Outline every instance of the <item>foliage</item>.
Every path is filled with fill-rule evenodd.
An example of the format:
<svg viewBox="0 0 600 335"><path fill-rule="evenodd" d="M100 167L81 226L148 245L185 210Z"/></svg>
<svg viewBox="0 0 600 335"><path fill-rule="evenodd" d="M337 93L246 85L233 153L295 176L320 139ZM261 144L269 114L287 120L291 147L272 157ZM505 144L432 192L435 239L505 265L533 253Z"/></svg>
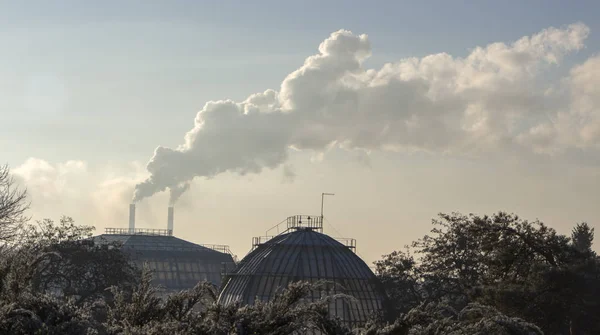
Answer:
<svg viewBox="0 0 600 335"><path fill-rule="evenodd" d="M103 328L91 316L86 309L81 308L69 301L61 301L52 296L43 294L31 294L27 293L20 296L19 300L8 303L3 301L0 308L0 334L97 334L97 330Z"/></svg>
<svg viewBox="0 0 600 335"><path fill-rule="evenodd" d="M396 251L375 262L375 271L378 275L381 282L388 295L389 301L393 302L390 307L394 316L406 313L424 301L425 297L420 280L422 276L415 260L409 251L403 252Z"/></svg>
<svg viewBox="0 0 600 335"><path fill-rule="evenodd" d="M492 307L474 303L469 304L458 312L452 307L442 303L429 303L420 305L410 310L407 314L402 314L392 325L383 325L375 323L368 325L362 330L362 334L369 335L444 335L449 334L454 335L473 334L540 335L544 333L535 325L518 318L508 317Z"/></svg>
<svg viewBox="0 0 600 335"><path fill-rule="evenodd" d="M572 229L571 239L575 248L580 252L584 253L588 253L593 254L592 245L594 237L594 228L592 228L585 222L582 223L578 224Z"/></svg>
<svg viewBox="0 0 600 335"><path fill-rule="evenodd" d="M30 289L41 292L50 292L67 297L73 298L75 304L80 305L86 302L92 302L101 297L110 299L110 292L106 289L114 285L131 287L137 279L136 270L127 256L119 250L118 245L93 243L92 237L93 227L76 225L71 217L62 217L58 223L48 219L38 222L36 226L32 225L27 226L22 230L19 248L12 250L13 260L25 260L36 256L35 260L29 260L27 266L31 269L30 280L25 282L31 285Z"/></svg>
<svg viewBox="0 0 600 335"><path fill-rule="evenodd" d="M544 334L538 327L521 319L508 317L498 312L495 308L474 303L469 304L459 312L448 306L439 304L429 304L411 311L405 318L405 322L411 325L412 328L409 334L457 334L492 334L539 335Z"/></svg>
<svg viewBox="0 0 600 335"><path fill-rule="evenodd" d="M421 256L416 260L407 253L394 253L384 256L383 260L376 262L377 272L387 291L396 303L395 310L400 314L426 303L444 304L459 311L474 303L488 305L509 316L520 318L536 324L548 333L600 333L599 309L600 269L598 259L590 249L594 231L585 223L576 226L571 238L561 235L541 222L522 220L518 216L501 213L490 216L462 215L457 213L440 215L439 220L433 220L434 227L430 234L413 243L413 252Z"/></svg>

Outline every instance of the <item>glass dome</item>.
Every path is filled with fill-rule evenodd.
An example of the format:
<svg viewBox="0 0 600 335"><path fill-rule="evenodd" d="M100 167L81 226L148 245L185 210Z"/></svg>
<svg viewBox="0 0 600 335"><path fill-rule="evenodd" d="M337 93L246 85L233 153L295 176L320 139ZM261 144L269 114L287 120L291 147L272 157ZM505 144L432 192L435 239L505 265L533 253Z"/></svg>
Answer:
<svg viewBox="0 0 600 335"><path fill-rule="evenodd" d="M111 243L118 242L121 246L122 250L128 253L135 264L141 267L145 262L154 273L153 284L162 286L168 291L176 291L191 288L201 281L208 281L220 288L223 273L234 266L234 259L227 246L211 245L198 245L167 234L161 234L159 229L148 232L137 229L132 233L126 229L114 229L108 228L107 233L94 237L95 243Z"/></svg>
<svg viewBox="0 0 600 335"><path fill-rule="evenodd" d="M330 314L338 317L348 325L352 327L362 324L374 313L383 312L385 298L385 294L379 282L367 264L352 251L354 243L343 243L318 231L322 229L319 223L315 224L313 219L307 228L295 224L289 225L287 231L263 242L255 237L255 248L245 257L240 262L234 271L228 274L219 297L219 303L226 305L238 302L245 304L253 304L256 300L267 301L292 282L301 281L315 282L322 280L334 283L329 293L315 292L308 298L314 301L320 298L321 294L342 293L352 296L356 300L338 299L330 303Z"/></svg>

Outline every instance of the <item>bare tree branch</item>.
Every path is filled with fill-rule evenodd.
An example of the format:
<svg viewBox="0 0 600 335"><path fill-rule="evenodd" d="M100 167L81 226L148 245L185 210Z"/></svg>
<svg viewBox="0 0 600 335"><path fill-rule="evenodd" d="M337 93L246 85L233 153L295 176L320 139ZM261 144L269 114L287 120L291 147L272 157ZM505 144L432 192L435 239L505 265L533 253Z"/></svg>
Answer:
<svg viewBox="0 0 600 335"><path fill-rule="evenodd" d="M27 190L18 188L15 184L15 180L10 173L10 169L7 165L0 166L0 241L5 242L10 240L15 237L20 226L30 219L24 215L28 208L29 210L29 202L27 202Z"/></svg>

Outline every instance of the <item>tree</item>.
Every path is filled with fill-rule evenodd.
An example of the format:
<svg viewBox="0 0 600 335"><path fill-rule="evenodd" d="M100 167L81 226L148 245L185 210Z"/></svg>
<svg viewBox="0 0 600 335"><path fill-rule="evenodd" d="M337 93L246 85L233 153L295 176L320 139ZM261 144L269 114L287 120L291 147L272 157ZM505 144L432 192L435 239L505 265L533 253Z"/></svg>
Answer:
<svg viewBox="0 0 600 335"><path fill-rule="evenodd" d="M405 297L398 300L404 306L396 306L398 311L409 309L419 299L425 303L443 303L459 311L474 302L492 306L508 316L516 316L534 323L549 333L568 333L572 328L577 333L596 333L600 323L597 319L600 296L596 293L600 287L600 276L597 258L579 252L569 237L560 234L540 221L528 221L511 214L501 212L490 216L464 215L458 213L440 214L439 219L433 221L434 227L430 233L412 244L414 253L421 256L413 261L409 258L395 254L388 255L379 265L385 265L379 273L390 296L399 296L404 291ZM416 299L411 299L410 292L417 292ZM590 233L585 233L587 240L591 242ZM579 231L590 232L583 227Z"/></svg>
<svg viewBox="0 0 600 335"><path fill-rule="evenodd" d="M594 237L594 228L592 228L585 222L581 222L583 223L578 224L573 228L571 236L572 243L577 250L583 253L589 253L589 254L593 253L592 249L592 245Z"/></svg>
<svg viewBox="0 0 600 335"><path fill-rule="evenodd" d="M152 274L148 267L144 266L140 283L134 289L131 294L116 287L112 287L111 290L114 296L114 307L109 306L107 327L111 333L139 333L135 330L141 330L145 327L155 327L154 323L165 321L166 312L161 303L161 299L157 296L158 288L151 285L152 278Z"/></svg>
<svg viewBox="0 0 600 335"><path fill-rule="evenodd" d="M30 207L27 201L27 193L25 189L21 190L15 185L15 181L11 174L8 165L0 166L0 242L5 242L15 237L19 227L29 219L25 215L26 210Z"/></svg>
<svg viewBox="0 0 600 335"><path fill-rule="evenodd" d="M384 255L382 260L375 262L375 272L387 294L387 298L390 303L393 315L398 315L406 313L426 300L426 294L423 290L423 286L421 280L422 275L418 266L414 258L408 251L404 252L396 251L388 255Z"/></svg>
<svg viewBox="0 0 600 335"><path fill-rule="evenodd" d="M505 315L493 307L474 303L470 303L461 310L457 310L443 303L423 303L400 316L394 323L389 325L375 324L368 325L363 329L359 330L360 334L369 335L442 335L451 334L456 335L469 334L528 335L543 335L542 330L537 326L522 319Z"/></svg>
<svg viewBox="0 0 600 335"><path fill-rule="evenodd" d="M56 334L67 335L90 334L104 334L102 325L92 318L88 308L82 308L67 301L61 301L52 296L39 294L24 294L18 301L10 302L2 301L0 304L0 334L22 335L35 334Z"/></svg>
<svg viewBox="0 0 600 335"><path fill-rule="evenodd" d="M120 250L119 245L93 242L92 235L94 227L78 225L69 217L62 217L58 223L48 219L39 221L37 227L33 226L25 233L28 240L26 245L37 253L54 255L54 257L48 257L38 263L38 270L33 279L34 289L44 292L54 292L65 297L73 297L75 304L80 305L85 302L91 302L101 297L109 299L111 294L107 289L113 286L132 288L136 281L137 271L127 255Z"/></svg>
<svg viewBox="0 0 600 335"><path fill-rule="evenodd" d="M0 294L9 301L18 300L21 295L38 293L45 294L50 293L65 300L71 299L74 304L79 305L99 299L110 300L110 293L107 289L112 286L131 288L137 280L137 271L126 254L116 245L108 244L97 244L90 238L94 227L76 225L70 217L62 217L58 224L48 218L33 225L24 226L20 231L19 244L13 248L5 249L0 260Z"/></svg>
<svg viewBox="0 0 600 335"><path fill-rule="evenodd" d="M412 329L411 333L417 335L424 334L496 334L500 335L504 334L509 335L543 335L543 332L535 325L518 318L506 316L492 307L474 303L470 303L461 310L457 311L445 304L431 304L423 305L409 312L404 319L406 323L410 325Z"/></svg>

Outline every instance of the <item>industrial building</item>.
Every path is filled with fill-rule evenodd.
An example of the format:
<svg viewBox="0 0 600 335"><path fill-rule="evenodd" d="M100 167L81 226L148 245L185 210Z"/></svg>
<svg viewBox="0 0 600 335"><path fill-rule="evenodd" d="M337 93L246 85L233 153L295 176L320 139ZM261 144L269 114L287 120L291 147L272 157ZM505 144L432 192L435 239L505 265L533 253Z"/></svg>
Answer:
<svg viewBox="0 0 600 335"><path fill-rule="evenodd" d="M325 295L342 293L353 297L354 299L336 299L329 304L330 315L337 316L350 327L361 325L374 313L383 313L386 299L384 291L374 274L364 261L355 254L356 244L355 239L335 239L323 233L323 216L291 216L282 222L284 231L276 236L254 237L253 248L238 264L234 271L228 273L219 297L219 303L226 305L235 303L252 304L257 300L266 301L293 282L302 281L315 282L323 280L332 283L329 291L315 292L308 298L314 301Z"/></svg>
<svg viewBox="0 0 600 335"><path fill-rule="evenodd" d="M129 228L106 228L105 233L94 237L95 243L119 243L123 251L129 254L133 262L141 268L144 263L154 272L153 283L164 288L166 293L194 287L199 281L208 281L220 288L222 278L222 274L235 267L235 256L229 251L229 247L225 245L199 245L173 236L174 208L169 206L167 220L167 229L144 229L135 227L135 205L130 205Z"/></svg>

